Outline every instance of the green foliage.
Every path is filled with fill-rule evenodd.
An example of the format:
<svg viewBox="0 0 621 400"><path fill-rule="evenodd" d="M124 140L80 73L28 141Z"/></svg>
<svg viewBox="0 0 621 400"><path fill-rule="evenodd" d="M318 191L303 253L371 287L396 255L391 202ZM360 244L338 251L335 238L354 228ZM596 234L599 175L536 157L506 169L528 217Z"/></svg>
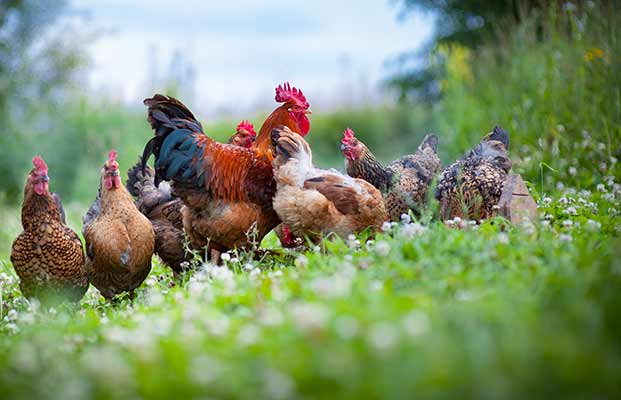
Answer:
<svg viewBox="0 0 621 400"><path fill-rule="evenodd" d="M434 109L442 148L446 143L465 150L495 124L503 125L511 134L511 154L515 170L534 182L540 182L539 162L545 162L560 173L546 171L546 190L550 191L552 183L561 178L564 183L591 185L600 175L619 175L618 159L621 155L621 59L617 56L621 51L620 19L618 12L605 15L606 9L590 9L583 12L551 8L547 16L548 23L543 31L536 33L536 20L525 21L516 31L504 35L500 43L485 45L474 51L458 46L440 46L434 55L445 60L446 79L441 82L444 97ZM541 41L536 40L537 35L543 36Z"/></svg>
<svg viewBox="0 0 621 400"><path fill-rule="evenodd" d="M66 9L66 1L34 0L19 1L7 0L0 5L0 146L3 150L3 155L0 159L0 191L11 201L17 201L24 178L22 171L28 168L27 159L33 155L24 156L25 150L41 143L42 136L49 141L58 141L66 138L60 137L49 138L48 126L57 120L50 120L50 109L65 92L79 67L86 63L81 50L82 40L88 40L89 33L82 31L80 36L76 35L71 26L58 20Z"/></svg>
<svg viewBox="0 0 621 400"><path fill-rule="evenodd" d="M0 324L0 387L4 398L61 397L66 398L158 398L207 396L221 398L409 398L416 394L436 398L470 397L485 398L613 397L621 389L618 377L621 372L621 257L621 219L619 213L621 190L606 189L588 194L569 191L539 202L550 223L512 228L499 219L474 227L460 220L445 224L401 223L369 240L362 238L325 242L326 252L313 250L283 258L252 261L244 254L233 255L223 268L205 264L177 279L158 263L133 302L126 298L108 304L92 287L79 306L48 310L22 299L11 266L0 267L1 312ZM70 211L70 224L77 224L77 216ZM595 217L601 225L587 222Z"/></svg>

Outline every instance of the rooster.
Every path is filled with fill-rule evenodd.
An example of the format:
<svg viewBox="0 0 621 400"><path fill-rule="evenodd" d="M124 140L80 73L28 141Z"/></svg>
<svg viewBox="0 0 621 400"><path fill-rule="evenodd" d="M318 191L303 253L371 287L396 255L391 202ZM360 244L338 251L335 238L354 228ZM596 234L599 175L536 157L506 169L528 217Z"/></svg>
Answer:
<svg viewBox="0 0 621 400"><path fill-rule="evenodd" d="M300 237L309 236L313 241L327 233L335 233L342 237L370 228L376 230L388 219L381 192L368 182L341 174L335 170L323 170L313 167L310 145L301 136L285 127L272 130L272 141L277 155L273 162L275 179L277 183L277 190L273 202L273 206L278 215L293 235Z"/></svg>
<svg viewBox="0 0 621 400"><path fill-rule="evenodd" d="M23 230L13 243L10 259L16 272L20 279L20 289L27 298L36 297L45 300L67 299L76 302L82 298L88 287L88 282L84 266L85 259L82 244L77 234L65 224L63 207L58 196L48 191L48 167L41 157L37 156L32 159L34 167L29 174L26 182L22 207L22 222Z"/></svg>
<svg viewBox="0 0 621 400"><path fill-rule="evenodd" d="M235 248L247 247L251 243L257 243L280 222L272 206L272 199L276 190L271 163L273 159L270 137L271 130L277 126L287 126L305 135L310 131L309 104L301 91L286 83L277 87L275 100L282 104L271 113L263 124L252 148L243 148L230 144L219 144L204 133L201 125L188 108L176 99L158 94L144 101L148 108L148 120L155 134L145 147L142 160L144 168L151 153L155 156L156 185L161 180L171 180L174 194L182 199L185 206L183 210L183 226L193 248L203 248L209 245L209 251L217 261L220 252Z"/></svg>
<svg viewBox="0 0 621 400"><path fill-rule="evenodd" d="M401 215L411 210L418 216L422 208L426 204L429 186L440 168L440 162L437 152L438 138L434 135L427 135L414 154L404 156L384 166L364 144L356 138L353 131L349 128L344 131L341 143L341 149L346 159L346 169L348 174L353 177L363 179L372 184L382 192L390 219L397 222Z"/></svg>
<svg viewBox="0 0 621 400"><path fill-rule="evenodd" d="M509 137L507 132L497 125L494 130L482 138L480 142L461 159L453 163L441 173L436 191L436 197L440 203L440 211L442 219L449 219L455 217L474 219L482 219L495 216L497 212L497 207L507 175L513 165L508 155Z"/></svg>
<svg viewBox="0 0 621 400"><path fill-rule="evenodd" d="M105 298L109 299L124 292L131 292L142 283L151 270L151 259L154 249L154 232L150 222L136 207L130 194L121 183L119 168L116 158L116 152L112 149L102 170L98 196L84 218L83 234L85 238L87 258L86 269L89 280Z"/></svg>
<svg viewBox="0 0 621 400"><path fill-rule="evenodd" d="M154 181L155 171L147 165L143 174L140 161L128 171L127 189L136 199L136 206L152 223L155 234L155 252L166 265L170 266L174 273L178 275L182 270L182 263L188 260L184 246L183 220L182 215L183 202L178 198L173 196L168 182L162 182L156 187ZM227 143L246 148L251 147L254 142L256 135L253 125L248 121L242 121L237 125L236 133L231 136Z"/></svg>

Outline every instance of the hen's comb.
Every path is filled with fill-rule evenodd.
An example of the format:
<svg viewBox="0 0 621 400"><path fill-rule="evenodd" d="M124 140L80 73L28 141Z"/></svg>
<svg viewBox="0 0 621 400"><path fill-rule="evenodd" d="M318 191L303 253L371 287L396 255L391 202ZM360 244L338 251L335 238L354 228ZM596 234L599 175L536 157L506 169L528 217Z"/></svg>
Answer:
<svg viewBox="0 0 621 400"><path fill-rule="evenodd" d="M48 169L48 167L43 159L38 155L32 159L33 164L37 170L42 171L47 171Z"/></svg>
<svg viewBox="0 0 621 400"><path fill-rule="evenodd" d="M348 128L347 127L343 133L343 136L342 143L345 144L349 143L351 140L355 138L353 129Z"/></svg>
<svg viewBox="0 0 621 400"><path fill-rule="evenodd" d="M108 154L108 159L106 163L107 167L111 169L117 169L119 168L119 164L116 160L117 154L116 150L110 150Z"/></svg>
<svg viewBox="0 0 621 400"><path fill-rule="evenodd" d="M252 123L251 123L247 120L243 120L237 125L236 130L238 131L242 130L242 129L247 131L251 136L256 136L256 132L255 131Z"/></svg>
<svg viewBox="0 0 621 400"><path fill-rule="evenodd" d="M275 101L281 103L293 101L298 105L306 109L309 109L309 104L306 99L301 90L294 87L291 87L289 83L285 82L283 85L279 85L275 90L276 92Z"/></svg>

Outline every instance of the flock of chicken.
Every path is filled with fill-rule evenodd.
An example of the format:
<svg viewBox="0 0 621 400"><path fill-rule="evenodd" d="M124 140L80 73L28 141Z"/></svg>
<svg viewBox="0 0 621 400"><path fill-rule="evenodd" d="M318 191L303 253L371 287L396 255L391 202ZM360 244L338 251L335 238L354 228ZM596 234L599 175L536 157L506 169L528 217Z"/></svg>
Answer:
<svg viewBox="0 0 621 400"><path fill-rule="evenodd" d="M437 178L436 198L439 202L441 218L459 217L477 219L493 216L511 163L507 153L509 135L498 126L462 158L442 171L437 153L438 137L428 134L414 154L404 156L384 167L350 129L345 130L340 145L347 164L347 176L333 169L325 170L314 167L311 148L304 138L310 131L309 104L302 92L286 83L276 88L276 102L281 103L266 119L257 135L249 121L242 121L227 144L216 142L204 133L200 123L186 106L174 98L157 94L144 102L148 109L148 121L154 132L137 164L129 169L125 188L122 184L115 151L110 151L102 170L98 195L82 221L86 253L78 235L67 225L59 197L48 190L48 167L40 156L36 156L25 186L22 216L23 231L13 243L11 261L20 279L20 288L26 297L57 298L79 301L91 283L108 299L125 292L132 293L150 273L152 255L156 254L178 274L187 263L186 238L191 249L205 250L205 257L218 264L222 252L258 243L270 230L275 230L283 246L291 248L303 246L306 240L316 242L331 232L343 237L366 229L377 230L388 220L398 220L405 212L420 215L427 203L429 186ZM147 160L154 155L154 168L148 167Z"/></svg>

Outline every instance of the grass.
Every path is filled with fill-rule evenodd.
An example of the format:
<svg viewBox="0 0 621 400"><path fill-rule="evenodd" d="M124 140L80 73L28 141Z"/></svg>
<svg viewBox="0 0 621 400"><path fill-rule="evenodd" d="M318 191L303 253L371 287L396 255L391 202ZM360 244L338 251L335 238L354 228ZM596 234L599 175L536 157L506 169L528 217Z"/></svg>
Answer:
<svg viewBox="0 0 621 400"><path fill-rule="evenodd" d="M82 398L195 397L334 398L401 398L412 392L432 397L519 398L528 397L609 397L621 390L621 318L618 311L621 304L621 219L618 214L621 192L606 184L606 192L576 193L570 189L561 196L539 200L543 223L515 228L498 219L476 227L459 221L449 224L400 223L368 241L363 237L325 242L325 248L259 263L243 254L233 256L224 268L204 264L175 281L169 271L156 262L153 272L138 291L137 299L106 303L92 287L78 307L49 310L26 302L19 294L16 277L8 264L3 265L0 280L3 302L0 330L0 387L5 398Z"/></svg>

